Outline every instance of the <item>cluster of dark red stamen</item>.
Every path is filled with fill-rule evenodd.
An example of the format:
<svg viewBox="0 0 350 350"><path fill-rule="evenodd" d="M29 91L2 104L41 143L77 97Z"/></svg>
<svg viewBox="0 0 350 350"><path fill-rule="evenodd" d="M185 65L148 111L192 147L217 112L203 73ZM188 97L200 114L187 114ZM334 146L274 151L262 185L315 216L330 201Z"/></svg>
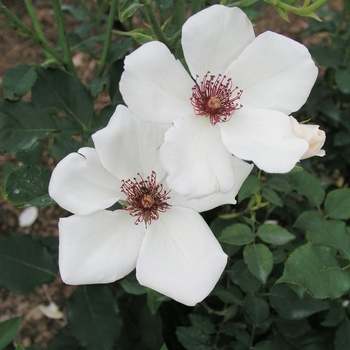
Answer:
<svg viewBox="0 0 350 350"><path fill-rule="evenodd" d="M151 224L152 220L157 220L159 217L159 212L164 212L171 207L165 202L171 198L167 195L171 192L163 190L163 185L156 182L156 174L153 170L151 174L145 179L138 173L139 181L135 178L127 180L122 180L121 192L125 194L128 206L123 207L123 209L128 211L131 216L137 217L135 224L143 221L147 224Z"/></svg>
<svg viewBox="0 0 350 350"><path fill-rule="evenodd" d="M238 89L238 87L232 88L232 80L220 74L218 76L212 75L211 76L209 71L204 77L200 83L198 83L198 76L196 77L196 81L192 91L191 103L194 108L195 115L209 117L211 125L215 125L219 122L225 122L229 121L235 111L241 108L243 106L236 102L242 95L243 91ZM237 91L235 96L231 97L236 90Z"/></svg>

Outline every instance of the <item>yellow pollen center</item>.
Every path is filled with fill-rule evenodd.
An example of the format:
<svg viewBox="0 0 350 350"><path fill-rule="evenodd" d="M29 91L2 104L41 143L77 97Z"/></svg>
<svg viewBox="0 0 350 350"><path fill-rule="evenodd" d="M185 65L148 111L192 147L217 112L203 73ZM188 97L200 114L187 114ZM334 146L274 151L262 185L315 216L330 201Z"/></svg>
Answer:
<svg viewBox="0 0 350 350"><path fill-rule="evenodd" d="M219 98L215 96L213 96L208 100L207 104L208 108L212 110L219 109L221 106L221 102Z"/></svg>
<svg viewBox="0 0 350 350"><path fill-rule="evenodd" d="M155 203L154 200L153 196L149 195L150 194L146 194L144 195L143 195L140 201L142 206L144 207L142 208L151 208L154 204Z"/></svg>

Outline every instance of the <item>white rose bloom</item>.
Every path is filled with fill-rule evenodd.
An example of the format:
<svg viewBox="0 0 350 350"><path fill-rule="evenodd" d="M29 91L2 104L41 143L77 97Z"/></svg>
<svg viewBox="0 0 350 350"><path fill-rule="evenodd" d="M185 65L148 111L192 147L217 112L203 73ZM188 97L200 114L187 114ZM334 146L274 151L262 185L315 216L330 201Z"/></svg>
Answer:
<svg viewBox="0 0 350 350"><path fill-rule="evenodd" d="M166 134L164 143L161 148L161 161L169 176L167 180L170 186L188 198L200 198L216 192L226 193L232 190L234 182L234 168L231 161L231 154L241 159L253 161L259 168L267 172L284 173L291 170L308 148L307 142L295 136L292 130L288 115L297 110L304 104L317 77L317 69L306 47L284 36L267 31L255 38L252 24L242 10L221 5L213 5L189 18L182 28L182 47L190 75L162 42L147 43L129 55L125 61L125 70L121 78L120 89L124 100L132 112L143 121L173 125Z"/></svg>
<svg viewBox="0 0 350 350"><path fill-rule="evenodd" d="M294 118L290 116L290 121L291 119L294 134L298 137L307 141L309 145L309 149L301 156L300 160L309 158L315 156L324 156L325 152L322 148L325 142L326 136L325 132L323 130L319 130L319 125L313 125L301 124Z"/></svg>
<svg viewBox="0 0 350 350"><path fill-rule="evenodd" d="M159 160L159 148L163 141L166 126L142 122L132 115L125 106L118 106L107 127L99 131L92 136L96 148L82 148L76 153L69 154L54 169L49 186L50 196L60 205L76 215L60 219L59 226L59 266L62 279L66 284L83 284L110 283L122 278L136 268L136 276L140 284L153 289L186 305L194 305L204 299L215 286L227 263L227 257L208 226L198 212L210 209L226 203L235 203L235 197L241 185L252 169L252 165L231 156L232 165L235 171L235 184L231 191L225 195L215 194L200 200L187 200L182 196L169 188L166 182L166 174ZM122 210L104 210L120 200L127 204Z"/></svg>

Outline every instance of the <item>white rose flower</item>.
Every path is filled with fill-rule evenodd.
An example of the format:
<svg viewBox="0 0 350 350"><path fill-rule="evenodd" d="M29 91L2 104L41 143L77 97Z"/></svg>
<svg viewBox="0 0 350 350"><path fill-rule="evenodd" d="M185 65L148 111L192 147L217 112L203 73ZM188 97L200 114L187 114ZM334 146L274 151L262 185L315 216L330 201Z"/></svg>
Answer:
<svg viewBox="0 0 350 350"><path fill-rule="evenodd" d="M118 106L107 127L99 131L92 136L96 148L86 147L65 157L54 170L49 185L50 196L64 208L75 214L59 221L59 266L62 279L66 284L88 284L113 282L124 277L136 268L136 276L140 284L153 289L186 305L194 305L204 299L215 286L227 263L227 257L210 229L198 212L210 209L226 203L235 203L235 197L241 185L252 169L252 165L231 156L232 165L235 170L235 184L232 190L225 195L215 194L200 200L188 200L168 187L166 183L166 174L159 160L159 148L163 141L166 127L142 122L132 115L125 106ZM118 201L125 203L123 209L113 211L105 210Z"/></svg>
<svg viewBox="0 0 350 350"><path fill-rule="evenodd" d="M309 158L315 156L324 156L325 152L322 148L325 142L326 136L325 132L323 130L319 130L319 125L313 125L301 124L294 118L290 116L290 121L291 119L294 134L298 137L307 141L309 145L309 149L301 156L300 160Z"/></svg>
<svg viewBox="0 0 350 350"><path fill-rule="evenodd" d="M167 182L174 189L188 198L200 198L216 192L228 193L234 184L234 171L231 160L231 154L241 159L253 161L259 168L267 172L284 173L291 170L308 148L307 142L295 136L290 125L289 114L304 105L317 76L317 69L306 47L284 36L267 31L255 38L252 24L242 10L221 5L213 5L189 18L182 28L182 47L190 75L162 42L147 43L126 57L120 88L124 100L132 112L140 119L149 122L173 125L166 134L164 143L161 148L161 162L169 175Z"/></svg>

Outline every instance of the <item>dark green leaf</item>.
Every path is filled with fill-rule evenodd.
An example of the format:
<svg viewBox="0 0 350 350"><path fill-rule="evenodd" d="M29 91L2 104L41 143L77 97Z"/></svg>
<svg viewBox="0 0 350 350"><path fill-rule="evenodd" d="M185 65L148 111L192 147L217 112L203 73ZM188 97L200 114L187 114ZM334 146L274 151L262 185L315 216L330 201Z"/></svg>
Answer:
<svg viewBox="0 0 350 350"><path fill-rule="evenodd" d="M168 350L168 349L165 343L164 343L160 350Z"/></svg>
<svg viewBox="0 0 350 350"><path fill-rule="evenodd" d="M234 245L245 245L250 243L254 241L254 235L248 225L240 224L233 224L233 225L226 227L221 233L218 239L221 242Z"/></svg>
<svg viewBox="0 0 350 350"><path fill-rule="evenodd" d="M192 326L198 329L202 332L206 334L212 334L216 331L214 323L211 321L209 317L198 314L193 314L195 313L189 315L189 316Z"/></svg>
<svg viewBox="0 0 350 350"><path fill-rule="evenodd" d="M12 234L0 242L0 285L14 293L19 294L26 294L32 291L36 286L51 283L57 276L57 267L56 263L46 247L37 239L29 235L21 234Z"/></svg>
<svg viewBox="0 0 350 350"><path fill-rule="evenodd" d="M12 102L4 100L0 100L0 149L7 153L15 153L22 150L28 150L34 145L37 140L47 138L57 127L51 118L46 112L42 111L32 104L33 103L22 101Z"/></svg>
<svg viewBox="0 0 350 350"><path fill-rule="evenodd" d="M294 189L300 194L305 196L309 201L312 206L316 206L320 205L323 201L325 194L325 192L319 180L307 172L302 170L296 169L289 173L289 178Z"/></svg>
<svg viewBox="0 0 350 350"><path fill-rule="evenodd" d="M27 350L20 344L17 345L15 350ZM28 350L30 349L28 348L27 348Z"/></svg>
<svg viewBox="0 0 350 350"><path fill-rule="evenodd" d="M76 20L80 21L84 21L86 16L85 12L82 10L74 6L70 5L61 5L61 7L63 11L68 13L72 15Z"/></svg>
<svg viewBox="0 0 350 350"><path fill-rule="evenodd" d="M307 294L301 299L294 291L289 288L287 284L278 284L273 286L270 292L269 298L271 306L276 310L278 314L287 319L298 320L306 318L320 311L325 310L329 307L325 301L316 300Z"/></svg>
<svg viewBox="0 0 350 350"><path fill-rule="evenodd" d="M334 219L345 219L345 220L350 218L350 189L337 189L328 193L325 202L325 208L326 214L330 217Z"/></svg>
<svg viewBox="0 0 350 350"><path fill-rule="evenodd" d="M339 250L340 254L346 258L350 259L350 234L347 230L344 222L337 220L325 220L318 212L312 211L307 211L300 215L294 225L296 227L306 230L310 237L312 241L316 243L330 246L335 248Z"/></svg>
<svg viewBox="0 0 350 350"><path fill-rule="evenodd" d="M312 330L311 329L309 322L305 319L297 320L289 320L282 317L278 316L275 322L277 328L282 335L288 338L297 338L302 336Z"/></svg>
<svg viewBox="0 0 350 350"><path fill-rule="evenodd" d="M255 176L254 175L250 175L244 182L240 189L238 193L238 202L240 202L244 199L251 196L252 195L259 191L260 187L260 183L259 179Z"/></svg>
<svg viewBox="0 0 350 350"><path fill-rule="evenodd" d="M270 273L271 273L273 266L273 256L271 252L268 247L263 244L250 244L245 247L243 252L244 260L248 267L251 272L259 279L261 283L265 284Z"/></svg>
<svg viewBox="0 0 350 350"><path fill-rule="evenodd" d="M264 242L275 245L283 245L289 242L294 239L295 239L295 236L280 226L271 224L264 224L259 227L257 234Z"/></svg>
<svg viewBox="0 0 350 350"><path fill-rule="evenodd" d="M22 162L24 164L35 164L39 162L42 156L43 152L43 146L42 142L38 141L33 145L33 147L28 150L24 151L20 151L16 153L16 157L18 161Z"/></svg>
<svg viewBox="0 0 350 350"><path fill-rule="evenodd" d="M313 57L320 65L327 67L331 67L336 68L337 66L342 64L343 56L341 50L336 49L329 47L323 47L319 46L310 50Z"/></svg>
<svg viewBox="0 0 350 350"><path fill-rule="evenodd" d="M242 260L237 260L233 265L230 271L230 276L232 281L241 288L244 292L248 293L252 293L256 291L260 288L261 284L259 280L249 271L248 267L244 261Z"/></svg>
<svg viewBox="0 0 350 350"><path fill-rule="evenodd" d="M349 94L350 92L350 73L348 70L342 69L337 69L335 73L335 80L338 86L340 91L346 94Z"/></svg>
<svg viewBox="0 0 350 350"><path fill-rule="evenodd" d="M77 152L83 145L74 138L64 133L57 133L59 134L55 134L51 150L51 155L57 157L61 159L63 158L70 153L75 152Z"/></svg>
<svg viewBox="0 0 350 350"><path fill-rule="evenodd" d="M110 119L115 111L116 108L115 105L110 104L106 106L100 111L100 113L95 120L94 124L93 125L93 130L99 130L105 127L108 123Z"/></svg>
<svg viewBox="0 0 350 350"><path fill-rule="evenodd" d="M114 62L119 60L123 60L126 55L133 49L133 39L131 38L126 38L120 42L116 43L112 43L110 48L109 55L109 60L110 62Z"/></svg>
<svg viewBox="0 0 350 350"><path fill-rule="evenodd" d="M267 186L277 191L284 192L288 192L292 190L292 187L288 179L287 175L281 174L275 174L269 176L266 182Z"/></svg>
<svg viewBox="0 0 350 350"><path fill-rule="evenodd" d="M54 108L65 113L70 118L76 122L84 130L88 129L93 118L94 113L93 102L92 98L87 88L85 87L77 76L71 74L58 69L37 69L38 78L32 89L32 99L33 103L43 109L48 108Z"/></svg>
<svg viewBox="0 0 350 350"><path fill-rule="evenodd" d="M15 337L16 336L20 325L21 319L20 317L16 317L7 320L0 323L0 350L4 349Z"/></svg>
<svg viewBox="0 0 350 350"><path fill-rule="evenodd" d="M121 76L124 70L124 60L118 60L116 61L111 63L109 67L108 74L108 75L114 79L110 79L109 86L109 94L111 101L115 104L119 104L123 103L123 100L121 94L119 90L119 84Z"/></svg>
<svg viewBox="0 0 350 350"><path fill-rule="evenodd" d="M147 304L150 311L152 315L155 315L162 302L169 300L171 299L151 289L148 289L147 292Z"/></svg>
<svg viewBox="0 0 350 350"><path fill-rule="evenodd" d="M312 243L308 243L294 250L287 260L285 265L285 269L282 277L276 282L280 283L284 282L296 284L302 287L313 296L320 299L327 298L338 298L350 289L350 275L343 271L340 267L333 255L331 248L324 246L319 246Z"/></svg>
<svg viewBox="0 0 350 350"><path fill-rule="evenodd" d="M107 84L108 80L108 77L98 77L100 78L96 78L91 81L90 88L91 93L94 98L101 92L102 92Z"/></svg>
<svg viewBox="0 0 350 350"><path fill-rule="evenodd" d="M268 187L263 187L262 190L262 196L268 201L272 204L276 206L281 207L283 206L283 202L276 192L270 188Z"/></svg>
<svg viewBox="0 0 350 350"><path fill-rule="evenodd" d="M204 350L212 350L212 347L208 345L210 345L210 337L209 335L202 332L198 329L194 327L177 327L176 332L178 339L183 346L188 350L193 350L197 349Z"/></svg>
<svg viewBox="0 0 350 350"><path fill-rule="evenodd" d="M19 65L19 66L9 69L5 74L3 78L2 83L4 87L4 91L8 98L12 99L16 96L20 97L24 95L28 92L35 82L37 78L37 75L34 67L24 64Z"/></svg>
<svg viewBox="0 0 350 350"><path fill-rule="evenodd" d="M245 312L249 315L249 319L251 320L253 325L257 326L259 325L267 319L269 315L269 306L267 302L262 298L260 297L256 297L249 295L247 295L244 301L243 306Z"/></svg>
<svg viewBox="0 0 350 350"><path fill-rule="evenodd" d="M350 321L346 318L338 328L335 335L335 350L345 350L349 349L350 339Z"/></svg>
<svg viewBox="0 0 350 350"><path fill-rule="evenodd" d="M120 7L118 11L118 17L120 21L120 22L124 22L127 18L131 17L138 9L144 6L144 5L140 3L136 0L125 0Z"/></svg>
<svg viewBox="0 0 350 350"><path fill-rule="evenodd" d="M329 305L330 309L328 314L326 315L325 319L321 324L322 326L327 327L334 327L339 325L341 321L345 318L346 314L345 310L342 304L341 300L337 300L333 301L329 301Z"/></svg>
<svg viewBox="0 0 350 350"><path fill-rule="evenodd" d="M79 340L80 344L90 350L112 350L115 341L119 335L121 330L122 320L120 316L116 298L108 287L103 285L95 285L91 286L84 286L78 287L68 301L67 308L67 314L70 328L74 336Z"/></svg>
<svg viewBox="0 0 350 350"><path fill-rule="evenodd" d="M146 287L142 286L136 280L131 280L131 279L127 277L120 281L119 282L125 292L129 294L138 295L146 294L148 290Z"/></svg>
<svg viewBox="0 0 350 350"><path fill-rule="evenodd" d="M68 326L66 326L60 330L54 337L50 343L48 347L48 350L63 350L67 349L72 350L84 350L84 348L80 346L80 345L77 339L72 334Z"/></svg>
<svg viewBox="0 0 350 350"><path fill-rule="evenodd" d="M7 177L4 186L4 190L8 200L14 204L20 206L46 206L54 202L48 195L48 186L51 174L51 170L49 168L32 165L25 165L14 169Z"/></svg>
<svg viewBox="0 0 350 350"><path fill-rule="evenodd" d="M156 4L158 9L162 10L166 10L170 8L173 4L173 0L155 0Z"/></svg>

